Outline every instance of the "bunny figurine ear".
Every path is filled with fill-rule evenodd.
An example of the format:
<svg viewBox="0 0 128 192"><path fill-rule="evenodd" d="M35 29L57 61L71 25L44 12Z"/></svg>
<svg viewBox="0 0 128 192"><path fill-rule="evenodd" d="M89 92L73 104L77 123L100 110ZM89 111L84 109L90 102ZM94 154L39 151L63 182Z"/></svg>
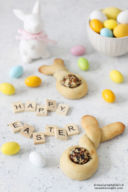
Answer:
<svg viewBox="0 0 128 192"><path fill-rule="evenodd" d="M13 11L16 16L21 20L24 21L25 15L21 10L14 9Z"/></svg>
<svg viewBox="0 0 128 192"><path fill-rule="evenodd" d="M39 12L39 0L37 0L33 8L32 13L35 14L39 14L40 10Z"/></svg>

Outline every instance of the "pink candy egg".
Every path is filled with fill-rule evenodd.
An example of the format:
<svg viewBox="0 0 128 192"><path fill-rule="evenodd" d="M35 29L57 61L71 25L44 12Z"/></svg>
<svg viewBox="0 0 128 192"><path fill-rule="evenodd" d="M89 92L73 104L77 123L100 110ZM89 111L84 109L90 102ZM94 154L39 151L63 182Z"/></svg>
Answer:
<svg viewBox="0 0 128 192"><path fill-rule="evenodd" d="M81 56L85 54L85 47L81 45L77 45L73 47L72 46L71 51L72 55L77 56Z"/></svg>

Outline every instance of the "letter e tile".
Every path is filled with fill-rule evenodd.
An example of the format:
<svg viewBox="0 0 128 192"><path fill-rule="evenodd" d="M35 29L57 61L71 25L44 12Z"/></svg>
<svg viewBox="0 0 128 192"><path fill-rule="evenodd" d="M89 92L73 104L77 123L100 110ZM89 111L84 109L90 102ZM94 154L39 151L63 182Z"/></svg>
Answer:
<svg viewBox="0 0 128 192"><path fill-rule="evenodd" d="M11 130L15 133L20 132L20 131L23 127L23 125L20 121L16 121L11 123L10 123L7 125L13 129Z"/></svg>
<svg viewBox="0 0 128 192"><path fill-rule="evenodd" d="M55 137L58 139L63 140L67 140L67 134L66 129L57 128L56 130L55 128Z"/></svg>

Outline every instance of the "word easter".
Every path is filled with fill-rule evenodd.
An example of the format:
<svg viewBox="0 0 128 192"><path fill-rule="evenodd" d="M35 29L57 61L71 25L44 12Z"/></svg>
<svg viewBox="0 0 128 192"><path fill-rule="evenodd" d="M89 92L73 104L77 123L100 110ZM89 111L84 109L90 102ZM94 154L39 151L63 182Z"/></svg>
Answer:
<svg viewBox="0 0 128 192"><path fill-rule="evenodd" d="M43 132L36 132L34 127L31 127L33 126L27 124L23 124L23 123L19 121L14 121L16 122L9 123L8 126L10 126L14 134L15 133L20 132L20 134L27 138L31 138L33 137L34 144L41 144L45 143L45 136L55 136L55 138L62 140L67 140L68 138L68 136L72 136L80 133L79 132L78 126L72 123L71 124L67 124L64 128L58 128L57 126L53 125L48 125L45 127L45 131Z"/></svg>
<svg viewBox="0 0 128 192"><path fill-rule="evenodd" d="M36 112L36 115L39 116L46 116L48 115L48 111L53 112L57 111L56 112L56 113L62 115L66 116L69 110L69 106L65 104L59 104L58 107L55 100L46 99L46 104L44 105L39 105L34 102L29 102L29 101L24 104L21 102L17 102L13 103L12 108L13 106L13 112L16 113L27 111L28 112Z"/></svg>

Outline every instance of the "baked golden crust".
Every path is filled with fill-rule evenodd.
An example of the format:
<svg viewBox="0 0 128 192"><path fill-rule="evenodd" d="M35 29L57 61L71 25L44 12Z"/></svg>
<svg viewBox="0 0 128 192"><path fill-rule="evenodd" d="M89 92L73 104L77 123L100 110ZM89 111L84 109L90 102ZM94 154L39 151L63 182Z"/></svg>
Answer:
<svg viewBox="0 0 128 192"><path fill-rule="evenodd" d="M88 90L88 87L86 82L81 76L68 72L64 64L64 61L61 59L55 59L53 64L51 65L45 65L41 66L38 70L40 70L38 71L46 75L53 75L56 79L56 88L60 94L64 96L65 98L72 99L79 99L83 97L87 94ZM62 79L66 77L68 75L73 75L77 77L81 81L80 85L73 88L64 86L62 83Z"/></svg>
<svg viewBox="0 0 128 192"><path fill-rule="evenodd" d="M85 130L88 137L94 144L96 148L98 147L101 140L101 130L100 130L98 122L95 117L88 115L84 115L86 116L83 116L81 120L81 124L84 130Z"/></svg>
<svg viewBox="0 0 128 192"><path fill-rule="evenodd" d="M84 135L80 138L79 145L70 147L66 150L63 153L60 159L60 167L62 170L69 178L77 180L84 180L89 178L96 172L98 165L98 156L96 152L96 148L97 148L100 142L103 142L111 139L118 135L122 134L124 132L125 126L123 123L119 122L112 123L102 128L99 128L99 126L98 122L95 117L88 115L86 115L82 117L81 122L83 129L85 129L86 133L86 135ZM87 157L85 154L86 157L82 156L79 151L75 150L77 148L81 148L79 147L86 149L87 153ZM75 162L73 162L70 157L70 153L71 154L74 161ZM88 162L84 164L79 164L82 162ZM71 152L73 149L73 153Z"/></svg>
<svg viewBox="0 0 128 192"><path fill-rule="evenodd" d="M103 127L102 129L101 127L101 142L103 142L111 139L123 133L125 129L125 125L123 123L119 122L115 122L113 123L112 123Z"/></svg>
<svg viewBox="0 0 128 192"><path fill-rule="evenodd" d="M80 165L73 162L71 160L69 156L71 151L75 148L77 147L81 147L78 145L76 146L72 146L65 150L62 155L60 159L60 167L64 173L66 175L70 178L74 180L83 180L87 179L93 175L96 171L98 166L98 158L95 148L92 148L94 149L90 151L88 150L91 156L91 160L89 161L85 164Z"/></svg>
<svg viewBox="0 0 128 192"><path fill-rule="evenodd" d="M86 116L83 116L81 120L81 124L83 128L86 132L87 135L94 144L96 148L97 148L100 142L103 142L111 139L123 133L125 128L125 125L123 123L119 122L115 122L107 125L102 128L99 128L98 122L95 117L88 115L84 115Z"/></svg>
<svg viewBox="0 0 128 192"><path fill-rule="evenodd" d="M65 68L64 61L61 59L57 58L53 61L55 62L51 65L42 65L41 68L40 66L38 70L41 74L42 73L46 75L54 75L55 72L60 71L67 71L66 66Z"/></svg>
<svg viewBox="0 0 128 192"><path fill-rule="evenodd" d="M56 81L56 88L60 94L64 96L65 98L72 99L79 99L83 97L87 94L88 90L88 87L86 81L81 77L75 74L81 81L81 85L79 85L79 86L75 88L71 88L63 86L61 82L61 80Z"/></svg>

